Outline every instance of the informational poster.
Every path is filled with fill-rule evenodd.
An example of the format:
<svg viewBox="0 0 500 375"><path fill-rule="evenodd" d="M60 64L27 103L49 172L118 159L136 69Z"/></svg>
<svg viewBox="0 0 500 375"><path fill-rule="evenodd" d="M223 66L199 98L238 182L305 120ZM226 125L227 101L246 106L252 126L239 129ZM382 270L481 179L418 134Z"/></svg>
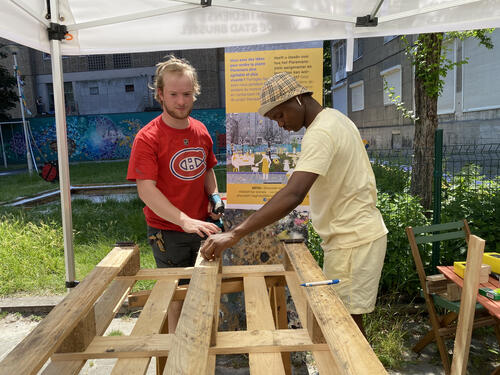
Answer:
<svg viewBox="0 0 500 375"><path fill-rule="evenodd" d="M292 173L299 157L301 142L305 129L295 132L289 132L282 129L274 122L258 114L261 88L268 78L277 73L285 71L291 74L304 86L313 92L313 97L322 104L323 58L323 41L309 42L225 48L226 121L227 189L227 204L228 208L258 209L286 184ZM307 197L301 205L308 206Z"/></svg>

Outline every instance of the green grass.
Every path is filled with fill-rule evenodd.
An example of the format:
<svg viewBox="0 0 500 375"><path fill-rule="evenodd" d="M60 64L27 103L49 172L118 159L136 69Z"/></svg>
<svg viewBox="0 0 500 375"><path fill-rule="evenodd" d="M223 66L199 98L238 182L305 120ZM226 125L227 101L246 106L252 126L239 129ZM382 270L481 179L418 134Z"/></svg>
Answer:
<svg viewBox="0 0 500 375"><path fill-rule="evenodd" d="M114 329L116 330L112 330L107 336L122 336L125 334L120 330Z"/></svg>
<svg viewBox="0 0 500 375"><path fill-rule="evenodd" d="M15 294L34 294L39 295L65 293L65 276L64 249L60 208L60 204L50 204L31 209L0 207L0 258L2 262L0 269L0 297ZM75 265L77 280L83 279L112 248L117 241L132 241L137 243L141 250L141 268L154 268L154 260L149 246L146 241L146 225L142 211L143 203L137 198L129 202L117 202L112 200L99 204L84 200L76 200L72 202L74 238ZM150 288L153 282L145 281L137 284L136 289Z"/></svg>
<svg viewBox="0 0 500 375"><path fill-rule="evenodd" d="M403 325L406 317L393 308L390 298L388 299L379 298L375 309L372 313L365 315L364 321L365 329L368 339L372 347L382 364L387 368L396 368L400 367L403 361L403 353L407 337L407 333Z"/></svg>
<svg viewBox="0 0 500 375"><path fill-rule="evenodd" d="M70 165L70 185L76 185L90 184L113 183L120 184L127 183L126 177L128 161L89 162L74 163ZM24 173L6 176L0 176L0 203L10 201L20 197L30 197L45 191L49 191L59 189L59 182L51 183L44 180L34 172L31 176L27 171ZM215 166L215 171L218 183L219 192L226 192L226 166Z"/></svg>
<svg viewBox="0 0 500 375"><path fill-rule="evenodd" d="M71 185L106 183L126 183L126 174L128 165L128 161L118 161L114 162L87 162L70 164L70 181ZM0 176L0 183L2 187L0 190L0 202L7 202L20 197L25 197L32 196L44 191L59 189L59 182L51 183L44 180L34 172L31 176L27 171L24 173L5 176Z"/></svg>

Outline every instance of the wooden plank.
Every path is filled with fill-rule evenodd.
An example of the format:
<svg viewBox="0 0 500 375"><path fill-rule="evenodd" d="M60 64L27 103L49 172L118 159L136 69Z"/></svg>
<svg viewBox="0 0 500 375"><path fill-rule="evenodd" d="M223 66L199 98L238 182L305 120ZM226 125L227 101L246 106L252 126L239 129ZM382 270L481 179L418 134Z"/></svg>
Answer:
<svg viewBox="0 0 500 375"><path fill-rule="evenodd" d="M321 327L324 336L339 370L338 374L387 374L383 366L360 331L343 304L329 285L302 288L310 306ZM304 244L284 244L286 250L300 282L319 281L327 279Z"/></svg>
<svg viewBox="0 0 500 375"><path fill-rule="evenodd" d="M173 349L169 355L165 369L164 374L179 375L204 374L206 370L210 340L211 327L213 322L214 307L217 281L217 274L220 258L215 261L209 262L205 260L198 254L191 280L176 330L176 342Z"/></svg>
<svg viewBox="0 0 500 375"><path fill-rule="evenodd" d="M264 278L265 277L259 276L244 277L245 303L247 326L247 330L255 330L260 329L271 330L275 329L272 312L269 302L269 298ZM249 361L250 371L252 375L266 374L264 375L272 374L274 375L285 374L285 371L280 353L249 353Z"/></svg>
<svg viewBox="0 0 500 375"><path fill-rule="evenodd" d="M273 286L269 288L269 283L266 277L266 285L269 289L270 301L272 312L275 323L276 329L288 329L287 304L285 292L285 288L282 286ZM292 373L290 355L290 353L284 352L281 354L284 367L286 375L291 375Z"/></svg>
<svg viewBox="0 0 500 375"><path fill-rule="evenodd" d="M428 226L423 226L413 227L413 230L415 234L427 233L432 232L436 232L445 230L458 229L463 227L464 226L464 222L465 221L461 220L459 221L440 224L436 224Z"/></svg>
<svg viewBox="0 0 500 375"><path fill-rule="evenodd" d="M243 278L237 279L223 279L221 287L221 294L235 293L243 291ZM129 294L128 299L129 303L129 307L140 307L144 306L152 290L145 290L143 291L136 292ZM187 285L183 286L178 286L175 292L172 301L184 300L188 289ZM269 283L276 283L280 282L280 279L271 279ZM267 284L267 278L266 281Z"/></svg>
<svg viewBox="0 0 500 375"><path fill-rule="evenodd" d="M466 236L464 231L459 231L455 232L449 232L435 235L421 236L417 237L415 240L417 244L428 243L447 240L463 238Z"/></svg>
<svg viewBox="0 0 500 375"><path fill-rule="evenodd" d="M277 276L284 275L284 269L283 265L277 264L271 264L269 265L259 265L237 266L223 266L222 269L223 278L229 278L251 276ZM134 276L120 276L116 279L153 280L183 278L188 279L192 277L193 267L187 267L183 268L140 269Z"/></svg>
<svg viewBox="0 0 500 375"><path fill-rule="evenodd" d="M308 324L308 303L304 291L304 287L301 287L295 272L286 276L287 284L299 318L303 327L307 330ZM321 374L338 374L340 371L330 352L321 352L317 350L310 350ZM288 258L288 254L285 253L285 257ZM309 340L313 341L309 335Z"/></svg>
<svg viewBox="0 0 500 375"><path fill-rule="evenodd" d="M103 294L97 301L94 306L95 319L96 323L96 334L101 335L103 334L116 314L119 310L132 287L135 282L134 280L114 280ZM75 361L55 362L51 361L41 374L46 375L59 375L63 374L68 375L74 375L79 374L81 369L85 365L85 360L77 360Z"/></svg>
<svg viewBox="0 0 500 375"><path fill-rule="evenodd" d="M209 362L212 355L225 354L262 353L273 353L302 351L329 352L328 344L313 344L306 330L302 329L285 329L283 330L261 330L239 331L219 332L217 338L217 346L209 348ZM55 353L51 359L57 363L62 363L69 361L88 359L119 358L146 358L154 355L166 356L175 344L175 334L149 334L140 336L97 336L84 352L62 353Z"/></svg>
<svg viewBox="0 0 500 375"><path fill-rule="evenodd" d="M84 351L91 342L96 335L96 327L95 312L93 306L92 309L79 321L77 325L69 335L68 335L57 349L56 352L67 352Z"/></svg>
<svg viewBox="0 0 500 375"><path fill-rule="evenodd" d="M221 294L222 274L221 276L222 265L219 261L218 271L216 281L215 297L214 306L213 321L211 333L211 337L210 346L216 346L216 341L219 324L219 314Z"/></svg>
<svg viewBox="0 0 500 375"><path fill-rule="evenodd" d="M172 349L175 339L174 334L148 334L150 335L132 336L97 336L84 352L64 353L56 353L50 358L54 361L70 361L88 359L119 358L118 362L125 361L130 362L144 360L148 359L148 365L151 356L165 356ZM134 373L127 369L121 374L129 374ZM114 366L113 372L118 367ZM147 368L143 371L143 375Z"/></svg>
<svg viewBox="0 0 500 375"><path fill-rule="evenodd" d="M464 375L466 374L474 317L476 301L479 285L480 271L485 244L484 240L472 234L469 239L467 258L467 267L465 272L464 285L462 291L460 307L454 349L451 371L451 375Z"/></svg>
<svg viewBox="0 0 500 375"><path fill-rule="evenodd" d="M151 294L132 331L130 336L139 336L156 333L160 332L167 318L168 309L177 285L177 281L173 280L161 280L156 282L152 290ZM147 370L151 357L134 360L124 359L117 361L113 369L112 374L122 374L126 373L130 375L137 374L144 374Z"/></svg>
<svg viewBox="0 0 500 375"><path fill-rule="evenodd" d="M123 248L115 247L89 274L82 282L67 295L29 335L8 354L0 364L0 374L4 375L21 374L36 374L51 355L67 336L71 333L82 317L86 315L92 307L94 303L110 282L135 253L139 251L138 247L130 248Z"/></svg>

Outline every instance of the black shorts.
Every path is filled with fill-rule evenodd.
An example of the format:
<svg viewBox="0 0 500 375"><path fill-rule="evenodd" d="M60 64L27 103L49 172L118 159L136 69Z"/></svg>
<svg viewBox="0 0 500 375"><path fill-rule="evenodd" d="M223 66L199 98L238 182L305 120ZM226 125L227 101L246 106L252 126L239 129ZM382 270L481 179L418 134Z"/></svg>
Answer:
<svg viewBox="0 0 500 375"><path fill-rule="evenodd" d="M158 268L179 267L194 267L202 239L197 233L189 233L174 231L162 230L148 226L147 229L148 242L152 248L154 257ZM181 279L178 284L181 285L189 283L189 279Z"/></svg>

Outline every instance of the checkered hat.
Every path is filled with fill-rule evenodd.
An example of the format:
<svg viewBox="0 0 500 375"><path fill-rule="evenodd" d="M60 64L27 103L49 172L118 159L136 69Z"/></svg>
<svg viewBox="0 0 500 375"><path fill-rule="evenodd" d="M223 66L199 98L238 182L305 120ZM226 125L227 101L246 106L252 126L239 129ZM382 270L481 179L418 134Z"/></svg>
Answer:
<svg viewBox="0 0 500 375"><path fill-rule="evenodd" d="M297 82L294 76L286 72L282 72L273 76L266 81L261 90L261 105L257 112L263 116L272 109L278 105L298 95L306 93L312 93L312 92Z"/></svg>

